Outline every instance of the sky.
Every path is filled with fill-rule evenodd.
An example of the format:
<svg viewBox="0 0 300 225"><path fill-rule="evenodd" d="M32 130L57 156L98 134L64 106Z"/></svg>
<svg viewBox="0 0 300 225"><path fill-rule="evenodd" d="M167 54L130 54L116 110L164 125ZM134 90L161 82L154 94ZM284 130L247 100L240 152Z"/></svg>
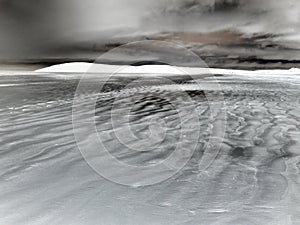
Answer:
<svg viewBox="0 0 300 225"><path fill-rule="evenodd" d="M99 41L107 42L113 36L127 37L144 34L178 31L183 32L195 32L204 33L221 30L235 30L249 35L258 33L272 35L276 39L287 42L300 40L300 0L287 0L283 1L273 0L159 0L155 1L143 0L54 0L0 0L0 59L19 58L41 53L51 53L58 46L67 46L74 42L79 42L96 36Z"/></svg>

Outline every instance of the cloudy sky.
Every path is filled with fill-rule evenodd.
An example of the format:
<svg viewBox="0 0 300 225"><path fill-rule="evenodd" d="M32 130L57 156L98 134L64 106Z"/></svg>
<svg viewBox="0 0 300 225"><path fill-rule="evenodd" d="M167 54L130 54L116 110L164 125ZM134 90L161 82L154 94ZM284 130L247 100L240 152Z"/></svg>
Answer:
<svg viewBox="0 0 300 225"><path fill-rule="evenodd" d="M100 0L28 0L24 1L14 0L0 0L0 58L20 57L41 52L51 52L55 46L63 46L75 42L87 39L95 34L99 40L107 41L112 37L119 36L123 37L144 34L176 31L205 33L218 30L236 30L250 35L256 33L274 35L277 39L285 41L298 41L300 29L299 17L300 13L300 2L296 0L279 1L275 0L161 0L157 1L141 0L112 0L108 1Z"/></svg>

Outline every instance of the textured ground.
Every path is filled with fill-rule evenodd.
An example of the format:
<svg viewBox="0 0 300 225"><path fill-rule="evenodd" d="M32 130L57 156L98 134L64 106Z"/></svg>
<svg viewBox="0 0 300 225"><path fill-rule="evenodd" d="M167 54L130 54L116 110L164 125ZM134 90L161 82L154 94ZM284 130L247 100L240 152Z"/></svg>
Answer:
<svg viewBox="0 0 300 225"><path fill-rule="evenodd" d="M104 92L98 95L95 117L98 132L111 154L123 162L139 166L154 164L169 156L178 140L188 140L185 147L196 146L194 154L186 166L170 179L155 185L140 187L129 187L113 183L95 173L84 160L77 147L73 133L72 116L73 97L79 80L71 74L66 76L46 75L16 75L2 73L0 84L0 120L1 130L0 147L0 225L25 224L129 224L148 224L259 225L300 225L299 207L300 197L300 101L300 76L246 76L230 75L217 77L222 91L213 89L216 80L209 76L199 76L201 89L191 80L178 76L169 77L172 82L158 82L150 78L145 82L134 82L134 77L113 78L104 88ZM204 148L209 136L218 137L223 136L219 132L226 124L223 142L218 150ZM178 90L184 90L191 98L199 118L197 124L189 120L190 110L189 105L184 100L186 96ZM122 136L123 143L116 136L116 130L121 134L126 134L126 124L123 119L130 108L130 127L135 139L130 136ZM209 106L220 101L221 95L227 105L219 110L227 117L212 115ZM85 105L89 96L93 94L88 91L81 96L82 113L86 111ZM87 87L92 87L104 81L100 78L93 78L87 82ZM125 172L119 176L126 181L137 175ZM141 150L132 152L123 146L132 145ZM90 136L83 136L80 141L86 143L91 143ZM150 146L158 146L152 151L140 152ZM200 129L199 138L194 137L194 129ZM88 133L82 123L82 133ZM182 130L186 136L179 138ZM161 131L167 132L162 139ZM112 125L111 114L115 116ZM209 95L210 105L205 95Z"/></svg>

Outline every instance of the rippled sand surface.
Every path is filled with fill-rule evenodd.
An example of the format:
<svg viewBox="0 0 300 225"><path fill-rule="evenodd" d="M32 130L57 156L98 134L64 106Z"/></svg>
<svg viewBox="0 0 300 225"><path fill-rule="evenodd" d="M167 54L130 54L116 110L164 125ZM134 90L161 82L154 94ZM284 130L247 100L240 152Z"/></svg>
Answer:
<svg viewBox="0 0 300 225"><path fill-rule="evenodd" d="M168 157L174 149L174 145L182 138L187 141L185 147L196 146L195 151L186 166L169 179L154 185L137 187L117 184L102 177L89 166L80 153L75 140L72 121L72 107L74 94L78 83L78 77L74 75L38 75L29 73L25 75L11 74L2 74L0 82L0 127L1 131L0 146L0 225L25 224L102 224L106 225L161 224L248 225L296 225L300 223L300 76L246 76L230 75L216 77L222 90L213 90L216 80L209 76L199 76L199 81L203 84L200 90L193 80L178 76L168 77L172 83L152 81L153 77L141 82L133 82L135 77L115 77L105 85L97 100L95 118L97 130L105 146L113 156L124 163L140 166L156 164ZM94 77L87 81L87 91L81 94L81 108L83 115L93 88L104 80ZM220 149L207 151L205 147L210 136L218 136L222 125L217 124L225 124L224 137L221 141ZM179 89L189 95L199 116L198 124L189 119L190 109ZM210 105L220 101L220 95L224 98L225 106L219 109L226 117L211 116ZM89 133L83 124L76 124L83 135L79 142L86 143L87 148L92 148ZM115 134L126 134L126 124L123 119L130 108L130 129L135 138L125 136L121 137ZM125 172L119 175L124 180L129 180L136 175ZM124 147L130 145L141 151L133 151ZM153 151L144 151L150 146L155 146ZM199 136L195 137L195 129L200 129ZM104 165L114 173L115 168ZM210 102L207 101L206 95L210 95ZM183 128L185 136L180 137ZM184 121L184 129L180 124ZM164 137L161 132L166 132ZM203 166L208 161L212 161Z"/></svg>

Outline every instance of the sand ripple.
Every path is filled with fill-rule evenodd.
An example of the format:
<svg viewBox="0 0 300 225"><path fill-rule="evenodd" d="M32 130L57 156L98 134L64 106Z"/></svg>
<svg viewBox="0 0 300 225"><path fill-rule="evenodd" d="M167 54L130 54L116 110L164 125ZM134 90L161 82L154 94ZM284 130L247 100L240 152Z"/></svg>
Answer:
<svg viewBox="0 0 300 225"><path fill-rule="evenodd" d="M119 185L102 178L90 168L78 150L73 133L72 116L73 97L78 81L77 79L58 79L48 76L40 77L32 75L20 77L2 76L0 88L1 99L0 114L1 129L0 174L0 224L143 224L228 224L233 225L262 224L279 225L300 224L299 208L300 178L300 98L299 79L291 82L267 78L253 78L233 76L219 77L219 81L222 86L226 107L221 109L226 115L227 120L222 122L220 117L212 117L203 90L195 90L193 82L181 77L173 78L192 99L199 116L200 137L194 137L195 123L188 118L191 110L177 90L178 86L171 84L152 85L138 84L133 87L124 89L124 84L131 82L133 78L115 78L98 97L95 116L98 132L110 153L122 162L138 166L152 165L161 161L169 156L180 138L181 131L180 120L186 124L184 130L187 149L197 141L196 149L190 161L178 174L163 182L155 185L136 188ZM219 152L205 152L205 146L209 137L219 131L210 124L226 123L225 135ZM126 130L122 112L130 108L130 128L135 138L124 136L125 143L120 143L115 133L123 134ZM213 154L214 160L205 170L199 164L204 157L208 157ZM210 94L212 99L218 100L218 91L207 88L204 92ZM86 101L92 93L87 93L82 98L82 111L84 114ZM208 77L200 81L205 83L204 88L215 81ZM142 151L129 151L123 144L133 146ZM124 173L120 176L130 179L131 174ZM82 141L88 143L90 138L87 134ZM147 147L154 147L153 151L144 151ZM180 110L183 116L179 117L176 110ZM88 133L82 124L82 132ZM93 86L96 82L92 80L89 85ZM114 124L110 121L113 114Z"/></svg>

